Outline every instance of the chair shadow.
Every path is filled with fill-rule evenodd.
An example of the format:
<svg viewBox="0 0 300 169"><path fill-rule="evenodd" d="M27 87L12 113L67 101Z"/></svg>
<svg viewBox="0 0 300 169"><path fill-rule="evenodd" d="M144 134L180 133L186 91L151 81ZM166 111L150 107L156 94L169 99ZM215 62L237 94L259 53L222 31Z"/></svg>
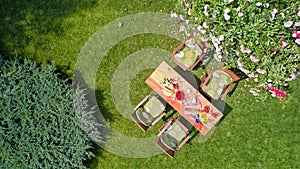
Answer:
<svg viewBox="0 0 300 169"><path fill-rule="evenodd" d="M193 130L190 135L191 137L189 141L187 143L191 145L192 145L192 143L191 141L198 138L199 139L198 141L199 143L203 143L206 142L219 126L226 117L231 112L233 108L229 105L226 103L222 101L218 101L220 102L215 102L214 105L216 107L219 109L221 108L217 106L225 105L224 107L223 116L219 121L206 135L202 135L196 128L193 128Z"/></svg>
<svg viewBox="0 0 300 169"><path fill-rule="evenodd" d="M168 103L166 106L166 112L167 114L161 119L166 122L167 120L168 122L168 119L172 118L170 117L175 118L177 116L178 116L179 113L175 110L174 111L174 107L173 109Z"/></svg>
<svg viewBox="0 0 300 169"><path fill-rule="evenodd" d="M192 145L193 145L192 142L192 140L196 138L199 134L201 134L197 129L193 128L192 132L191 130L190 138L187 142L187 144Z"/></svg>
<svg viewBox="0 0 300 169"><path fill-rule="evenodd" d="M233 109L230 105L223 101L219 100L220 101L216 101L214 104L214 106L220 110L224 109L223 110L223 117L222 117L217 125L219 125L219 123L221 123L229 114Z"/></svg>
<svg viewBox="0 0 300 169"><path fill-rule="evenodd" d="M227 94L227 96L231 97L237 88L241 80L242 79L238 80L237 83L236 81L232 88Z"/></svg>
<svg viewBox="0 0 300 169"><path fill-rule="evenodd" d="M195 88L198 89L198 83L197 78L194 74L193 72L189 71L185 71L178 66L177 65L174 69L176 72L188 82Z"/></svg>
<svg viewBox="0 0 300 169"><path fill-rule="evenodd" d="M242 80L249 78L246 74L237 68L233 68L231 69L238 77L239 75L241 81Z"/></svg>

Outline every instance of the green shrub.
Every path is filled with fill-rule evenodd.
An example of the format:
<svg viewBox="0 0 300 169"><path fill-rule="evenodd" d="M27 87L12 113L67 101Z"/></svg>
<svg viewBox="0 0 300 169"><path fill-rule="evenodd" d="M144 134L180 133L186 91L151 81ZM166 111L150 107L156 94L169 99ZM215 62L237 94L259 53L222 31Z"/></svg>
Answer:
<svg viewBox="0 0 300 169"><path fill-rule="evenodd" d="M57 168L61 169L72 168L85 168L84 163L94 155L91 153L92 143L88 136L81 128L81 126L89 126L80 122L77 113L89 116L94 112L88 109L87 104L84 98L84 90L77 88L74 93L70 83L65 80L60 79L55 72L54 66L50 65L46 65L39 67L32 61L26 59L23 61L18 61L4 60L0 55L0 124L1 128L0 132L0 144L1 148L0 159L1 166L4 168ZM73 107L73 101L82 103L75 106L80 111L75 111L75 107Z"/></svg>

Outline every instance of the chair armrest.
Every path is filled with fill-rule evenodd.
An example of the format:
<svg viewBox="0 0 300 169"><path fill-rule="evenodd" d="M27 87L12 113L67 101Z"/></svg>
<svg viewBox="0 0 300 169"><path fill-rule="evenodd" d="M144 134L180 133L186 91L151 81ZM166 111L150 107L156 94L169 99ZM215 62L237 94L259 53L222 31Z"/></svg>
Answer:
<svg viewBox="0 0 300 169"><path fill-rule="evenodd" d="M173 121L175 119L171 118L167 121L169 122L167 122L158 129L160 131L158 135L159 136L166 130Z"/></svg>
<svg viewBox="0 0 300 169"><path fill-rule="evenodd" d="M226 88L225 92L219 97L221 98L219 99L224 100L226 96L232 87L233 86L233 82L231 82Z"/></svg>
<svg viewBox="0 0 300 169"><path fill-rule="evenodd" d="M223 71L230 75L233 81L232 80L233 83L241 79L240 78L240 77L234 73L234 72L229 69L223 68Z"/></svg>
<svg viewBox="0 0 300 169"><path fill-rule="evenodd" d="M152 126L158 122L162 117L166 115L165 110L164 112L160 114L160 116L155 119L150 125L151 126Z"/></svg>
<svg viewBox="0 0 300 169"><path fill-rule="evenodd" d="M198 55L197 59L193 65L188 68L189 70L193 70L196 66L196 64L197 66L199 62L203 59L205 55L203 50L201 51L203 52L199 57Z"/></svg>
<svg viewBox="0 0 300 169"><path fill-rule="evenodd" d="M201 82L199 86L201 88L208 82L205 82L208 76L208 75L207 71L206 71L201 80Z"/></svg>
<svg viewBox="0 0 300 169"><path fill-rule="evenodd" d="M192 33L188 38L184 39L180 44L173 52L173 53L175 56L177 52L185 45L186 41L194 37L194 36Z"/></svg>
<svg viewBox="0 0 300 169"><path fill-rule="evenodd" d="M190 135L187 135L184 140L180 143L176 149L177 151L190 139Z"/></svg>
<svg viewBox="0 0 300 169"><path fill-rule="evenodd" d="M200 44L199 45L205 55L205 51L207 48L206 43L201 40Z"/></svg>
<svg viewBox="0 0 300 169"><path fill-rule="evenodd" d="M186 40L184 40L184 42L183 40L177 48L175 48L175 51L174 49L173 53L175 56L179 51L185 44Z"/></svg>
<svg viewBox="0 0 300 169"><path fill-rule="evenodd" d="M188 67L176 60L178 59L175 58L176 54L173 54L172 58L171 59L185 71L188 70Z"/></svg>
<svg viewBox="0 0 300 169"><path fill-rule="evenodd" d="M186 133L190 132L189 131L187 127L178 120L176 118L176 121L175 121L185 132Z"/></svg>
<svg viewBox="0 0 300 169"><path fill-rule="evenodd" d="M213 69L207 76L207 71L205 74L202 79L202 82L200 84L200 88L202 88L205 84L206 86L206 84L212 76L215 71L215 69Z"/></svg>
<svg viewBox="0 0 300 169"><path fill-rule="evenodd" d="M140 106L141 108L141 104L142 105L148 100L151 95L152 97L152 94L150 94L146 96L134 109L135 112Z"/></svg>

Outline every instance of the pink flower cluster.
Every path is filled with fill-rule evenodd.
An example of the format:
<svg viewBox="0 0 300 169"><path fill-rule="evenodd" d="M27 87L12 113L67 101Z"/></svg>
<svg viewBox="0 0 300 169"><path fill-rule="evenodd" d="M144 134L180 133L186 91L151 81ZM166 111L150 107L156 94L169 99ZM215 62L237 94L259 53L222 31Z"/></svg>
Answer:
<svg viewBox="0 0 300 169"><path fill-rule="evenodd" d="M300 38L300 31L294 30L292 36L296 38L296 39Z"/></svg>
<svg viewBox="0 0 300 169"><path fill-rule="evenodd" d="M300 31L294 30L292 36L296 39L295 41L299 46L300 44Z"/></svg>
<svg viewBox="0 0 300 169"><path fill-rule="evenodd" d="M272 93L272 96L276 97L275 96L280 100L285 100L286 98L285 97L287 94L287 92L283 90L280 90L274 87L270 87L270 86L266 89L268 89L268 91Z"/></svg>

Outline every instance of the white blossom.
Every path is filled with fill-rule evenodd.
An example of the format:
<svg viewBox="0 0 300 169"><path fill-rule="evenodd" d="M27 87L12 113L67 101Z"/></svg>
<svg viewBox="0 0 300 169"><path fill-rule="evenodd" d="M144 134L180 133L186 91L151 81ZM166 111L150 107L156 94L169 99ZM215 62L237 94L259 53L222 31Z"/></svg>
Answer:
<svg viewBox="0 0 300 169"><path fill-rule="evenodd" d="M267 72L265 70L261 69L257 68L259 69L256 69L257 72L261 74L266 74Z"/></svg>
<svg viewBox="0 0 300 169"><path fill-rule="evenodd" d="M241 52L244 53L250 54L252 51L250 49L246 48L242 45L239 47L241 48Z"/></svg>
<svg viewBox="0 0 300 169"><path fill-rule="evenodd" d="M267 83L265 82L260 84L256 87L265 87Z"/></svg>
<svg viewBox="0 0 300 169"><path fill-rule="evenodd" d="M291 74L289 79L286 79L286 81L291 81L295 79L296 79L297 76L295 74Z"/></svg>
<svg viewBox="0 0 300 169"><path fill-rule="evenodd" d="M228 9L227 7L224 11L224 13L228 14L230 11L229 7Z"/></svg>
<svg viewBox="0 0 300 169"><path fill-rule="evenodd" d="M251 71L246 69L242 67L239 67L239 68L243 73L247 74L251 73Z"/></svg>
<svg viewBox="0 0 300 169"><path fill-rule="evenodd" d="M257 6L259 7L263 5L262 4L261 2L257 2L256 5Z"/></svg>
<svg viewBox="0 0 300 169"><path fill-rule="evenodd" d="M275 8L271 10L271 13L272 17L270 18L270 22L272 22L275 18L276 13L277 15L278 10Z"/></svg>
<svg viewBox="0 0 300 169"><path fill-rule="evenodd" d="M178 17L178 14L174 12L171 12L171 17Z"/></svg>
<svg viewBox="0 0 300 169"><path fill-rule="evenodd" d="M205 16L209 16L208 11L208 9L209 5L207 3L204 7L204 14Z"/></svg>
<svg viewBox="0 0 300 169"><path fill-rule="evenodd" d="M197 25L197 30L201 32L203 34L207 33L206 32L205 28L204 30L203 27L199 25L198 27Z"/></svg>
<svg viewBox="0 0 300 169"><path fill-rule="evenodd" d="M230 15L226 14L224 14L224 16L225 20L229 20L230 19Z"/></svg>
<svg viewBox="0 0 300 169"><path fill-rule="evenodd" d="M179 32L184 32L185 30L185 26L180 26L180 28Z"/></svg>
<svg viewBox="0 0 300 169"><path fill-rule="evenodd" d="M282 19L285 19L285 14L284 13L280 13L282 17Z"/></svg>
<svg viewBox="0 0 300 169"><path fill-rule="evenodd" d="M258 59L251 55L250 58L251 61L255 63L260 61L260 59Z"/></svg>
<svg viewBox="0 0 300 169"><path fill-rule="evenodd" d="M238 16L241 17L244 15L241 11L241 7L240 6L236 8L237 13L238 11Z"/></svg>
<svg viewBox="0 0 300 169"><path fill-rule="evenodd" d="M202 26L200 24L198 27L197 25L197 29L199 32L202 28Z"/></svg>
<svg viewBox="0 0 300 169"><path fill-rule="evenodd" d="M239 68L242 68L244 66L243 63L240 62L240 57L237 61L237 64Z"/></svg>
<svg viewBox="0 0 300 169"><path fill-rule="evenodd" d="M224 0L225 3L230 3L234 1L235 0Z"/></svg>
<svg viewBox="0 0 300 169"><path fill-rule="evenodd" d="M223 41L224 39L224 35L220 35L219 37L219 41Z"/></svg>
<svg viewBox="0 0 300 169"><path fill-rule="evenodd" d="M282 44L282 48L286 48L288 44L287 43L283 41Z"/></svg>
<svg viewBox="0 0 300 169"><path fill-rule="evenodd" d="M203 28L200 32L203 34L206 34L206 30L204 29Z"/></svg>
<svg viewBox="0 0 300 169"><path fill-rule="evenodd" d="M180 13L179 18L184 21L185 20L186 20Z"/></svg>
<svg viewBox="0 0 300 169"><path fill-rule="evenodd" d="M299 45L300 45L300 38L299 38L294 41Z"/></svg>
<svg viewBox="0 0 300 169"><path fill-rule="evenodd" d="M184 1L184 6L189 7L189 3L186 1Z"/></svg>
<svg viewBox="0 0 300 169"><path fill-rule="evenodd" d="M209 28L209 27L206 22L203 22L202 26L205 28Z"/></svg>
<svg viewBox="0 0 300 169"><path fill-rule="evenodd" d="M222 46L219 46L220 42L219 39L214 36L215 35L210 34L210 38L212 39L212 42L215 48L216 52L214 55L214 57L217 61L221 61L222 58L221 51L223 48Z"/></svg>
<svg viewBox="0 0 300 169"><path fill-rule="evenodd" d="M257 78L259 76L253 73L252 73L248 75L250 78Z"/></svg>
<svg viewBox="0 0 300 169"><path fill-rule="evenodd" d="M294 26L300 26L300 21L296 22L295 21Z"/></svg>
<svg viewBox="0 0 300 169"><path fill-rule="evenodd" d="M293 21L286 21L288 22L284 22L284 26L287 27L287 28L292 26L293 25Z"/></svg>
<svg viewBox="0 0 300 169"><path fill-rule="evenodd" d="M292 37L296 38L298 33L299 35L300 33L300 31L294 31L292 35Z"/></svg>
<svg viewBox="0 0 300 169"><path fill-rule="evenodd" d="M271 14L277 14L278 10L275 8L271 10Z"/></svg>
<svg viewBox="0 0 300 169"><path fill-rule="evenodd" d="M247 48L246 51L247 54L250 54L252 51L251 50Z"/></svg>
<svg viewBox="0 0 300 169"><path fill-rule="evenodd" d="M269 3L267 3L263 6L267 8L269 7Z"/></svg>
<svg viewBox="0 0 300 169"><path fill-rule="evenodd" d="M252 88L248 91L251 93L255 96L259 96L258 95L260 91L261 90L259 90L255 88Z"/></svg>
<svg viewBox="0 0 300 169"><path fill-rule="evenodd" d="M229 10L231 9L227 8L224 10L224 16L225 20L229 20L230 19L230 15L227 14L231 11Z"/></svg>

